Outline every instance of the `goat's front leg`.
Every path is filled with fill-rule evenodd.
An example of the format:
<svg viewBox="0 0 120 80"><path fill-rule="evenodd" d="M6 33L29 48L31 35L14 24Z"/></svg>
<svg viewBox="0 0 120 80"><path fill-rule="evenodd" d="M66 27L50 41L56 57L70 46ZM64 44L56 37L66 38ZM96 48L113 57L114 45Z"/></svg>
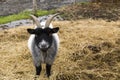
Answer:
<svg viewBox="0 0 120 80"><path fill-rule="evenodd" d="M39 76L41 72L42 68L41 63L39 57L33 56L33 59L36 72L36 75Z"/></svg>
<svg viewBox="0 0 120 80"><path fill-rule="evenodd" d="M46 74L48 78L50 77L51 73L51 65L50 64L46 64Z"/></svg>
<svg viewBox="0 0 120 80"><path fill-rule="evenodd" d="M41 65L39 66L35 66L36 72L34 79L34 80L38 80L36 79L39 78L42 68Z"/></svg>
<svg viewBox="0 0 120 80"><path fill-rule="evenodd" d="M34 80L38 80L36 79L39 78L42 68L41 63L40 65L36 64L35 63L35 67L36 73L34 79Z"/></svg>
<svg viewBox="0 0 120 80"><path fill-rule="evenodd" d="M36 70L36 75L40 75L42 69L41 65L39 66L35 66Z"/></svg>

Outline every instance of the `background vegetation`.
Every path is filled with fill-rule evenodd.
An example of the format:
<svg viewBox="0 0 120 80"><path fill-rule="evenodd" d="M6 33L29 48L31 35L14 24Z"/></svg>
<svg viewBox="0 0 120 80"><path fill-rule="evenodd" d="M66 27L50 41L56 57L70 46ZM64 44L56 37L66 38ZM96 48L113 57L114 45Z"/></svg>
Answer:
<svg viewBox="0 0 120 80"><path fill-rule="evenodd" d="M59 13L63 14L63 18L66 20L75 20L88 18L97 19L103 19L107 21L115 21L120 20L120 4L114 4L110 3L110 4L108 3L104 4L106 3L77 3L69 6L65 6L57 10Z"/></svg>
<svg viewBox="0 0 120 80"><path fill-rule="evenodd" d="M98 2L105 3L119 3L120 1L120 0L90 0L93 2L100 3Z"/></svg>
<svg viewBox="0 0 120 80"><path fill-rule="evenodd" d="M7 16L0 16L0 24L8 23L9 22L22 19L26 19L30 18L30 14L32 14L32 11L24 11L20 13ZM42 16L52 14L56 13L55 12L54 10L48 10L50 11L44 10L37 10L36 16L37 15L38 16Z"/></svg>

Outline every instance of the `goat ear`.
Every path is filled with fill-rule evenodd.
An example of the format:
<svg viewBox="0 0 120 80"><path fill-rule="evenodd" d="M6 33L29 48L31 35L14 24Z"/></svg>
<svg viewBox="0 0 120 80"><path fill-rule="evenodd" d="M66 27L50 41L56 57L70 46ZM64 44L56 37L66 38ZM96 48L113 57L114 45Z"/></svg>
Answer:
<svg viewBox="0 0 120 80"><path fill-rule="evenodd" d="M35 34L35 30L33 29L27 29L28 33L33 34Z"/></svg>
<svg viewBox="0 0 120 80"><path fill-rule="evenodd" d="M52 29L52 33L57 33L59 31L59 27L54 28Z"/></svg>

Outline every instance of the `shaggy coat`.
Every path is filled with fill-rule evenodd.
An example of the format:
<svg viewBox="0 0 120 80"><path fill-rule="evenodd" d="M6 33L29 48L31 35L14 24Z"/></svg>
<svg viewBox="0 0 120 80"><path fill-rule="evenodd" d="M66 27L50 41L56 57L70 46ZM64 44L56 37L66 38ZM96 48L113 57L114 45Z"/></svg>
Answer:
<svg viewBox="0 0 120 80"><path fill-rule="evenodd" d="M46 64L46 74L48 78L51 74L51 67L54 61L56 55L58 51L59 43L59 38L57 34L57 33L59 29L59 27L53 28L52 24L51 23L52 19L57 15L59 14L56 14L52 16L45 21L44 22L40 22L36 19L38 18L33 15L30 16L34 19L33 20L36 24L35 28L33 29L27 29L28 33L30 33L31 34L29 39L28 42L28 47L32 55L33 60L36 71L36 75L40 75L40 73L42 69L42 68L41 64L44 63Z"/></svg>
<svg viewBox="0 0 120 80"><path fill-rule="evenodd" d="M58 33L53 33L55 34L52 34L53 41L51 46L46 53L41 51L36 45L35 42L34 38L35 40L35 34L32 34L29 39L28 42L28 47L30 51L32 54L32 55L34 62L35 65L38 66L42 63L46 63L52 65L54 61L56 55L58 51L59 43L59 38L57 34ZM45 22L41 22L41 24L43 27L41 28L44 28L45 24ZM49 27L52 28L53 28L52 24L51 23Z"/></svg>

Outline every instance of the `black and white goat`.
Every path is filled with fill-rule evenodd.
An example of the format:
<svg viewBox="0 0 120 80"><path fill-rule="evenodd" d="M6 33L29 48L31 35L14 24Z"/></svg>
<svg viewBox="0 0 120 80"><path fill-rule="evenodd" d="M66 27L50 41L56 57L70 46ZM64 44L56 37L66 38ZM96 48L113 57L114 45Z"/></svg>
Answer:
<svg viewBox="0 0 120 80"><path fill-rule="evenodd" d="M29 48L33 58L34 63L36 70L36 75L40 75L40 73L42 69L42 68L41 64L44 63L46 64L46 74L48 78L51 74L51 68L54 61L56 55L58 51L59 43L59 38L57 34L57 33L59 29L59 27L53 28L52 24L51 23L51 22L55 16L59 15L57 14L52 15L54 16L49 17L46 21L42 22L39 22L37 18L38 17L36 17L33 15L31 15L31 16L33 20L36 24L35 29L27 29L28 33L32 34L31 35L28 41L28 48Z"/></svg>

